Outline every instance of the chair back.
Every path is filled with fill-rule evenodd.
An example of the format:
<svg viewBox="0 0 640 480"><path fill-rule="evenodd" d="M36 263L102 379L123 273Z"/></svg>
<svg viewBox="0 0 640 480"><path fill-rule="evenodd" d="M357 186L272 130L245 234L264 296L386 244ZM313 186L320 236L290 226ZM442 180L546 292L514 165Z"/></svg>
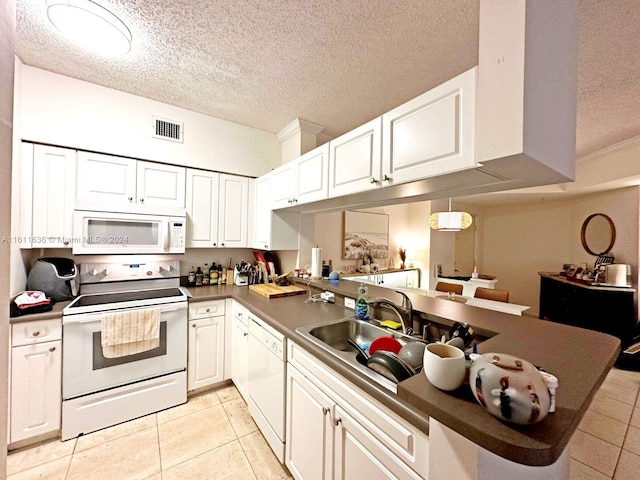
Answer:
<svg viewBox="0 0 640 480"><path fill-rule="evenodd" d="M509 297L509 292L506 290L494 289L479 287L477 287L475 291L474 297L508 303Z"/></svg>
<svg viewBox="0 0 640 480"><path fill-rule="evenodd" d="M456 294L461 295L463 291L463 285L444 282L438 282L436 285L435 289L436 291L447 292L451 292Z"/></svg>

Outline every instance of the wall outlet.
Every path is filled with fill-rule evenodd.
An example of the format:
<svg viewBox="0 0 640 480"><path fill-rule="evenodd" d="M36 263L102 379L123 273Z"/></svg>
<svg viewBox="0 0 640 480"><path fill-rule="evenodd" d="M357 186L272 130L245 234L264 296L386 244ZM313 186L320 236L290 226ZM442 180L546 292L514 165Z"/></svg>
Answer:
<svg viewBox="0 0 640 480"><path fill-rule="evenodd" d="M330 292L326 291L321 293L321 298L327 302L332 303L336 302L335 301L335 296L333 292Z"/></svg>
<svg viewBox="0 0 640 480"><path fill-rule="evenodd" d="M350 308L355 310L355 299L347 297L345 297L344 300L344 305L346 308Z"/></svg>

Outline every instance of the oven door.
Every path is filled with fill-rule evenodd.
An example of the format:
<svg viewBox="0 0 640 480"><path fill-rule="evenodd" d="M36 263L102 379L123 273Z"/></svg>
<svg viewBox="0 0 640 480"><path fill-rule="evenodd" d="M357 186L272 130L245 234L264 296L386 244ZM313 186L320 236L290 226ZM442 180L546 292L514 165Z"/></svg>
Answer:
<svg viewBox="0 0 640 480"><path fill-rule="evenodd" d="M63 399L68 399L146 379L187 369L187 301L161 305L160 330L160 346L148 351L116 358L107 358L102 354L101 339L101 329L104 313L94 313L63 316ZM124 311L142 309L131 308Z"/></svg>

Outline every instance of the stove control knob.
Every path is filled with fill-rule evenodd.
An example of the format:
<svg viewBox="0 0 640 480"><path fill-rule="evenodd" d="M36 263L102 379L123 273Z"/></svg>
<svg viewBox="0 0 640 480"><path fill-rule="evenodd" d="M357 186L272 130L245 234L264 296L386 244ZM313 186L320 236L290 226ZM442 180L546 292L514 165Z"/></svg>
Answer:
<svg viewBox="0 0 640 480"><path fill-rule="evenodd" d="M163 268L162 266L158 266L158 272L161 273L165 270Z"/></svg>
<svg viewBox="0 0 640 480"><path fill-rule="evenodd" d="M146 272L147 276L152 276L153 274L154 273L150 270Z"/></svg>
<svg viewBox="0 0 640 480"><path fill-rule="evenodd" d="M107 268L105 268L102 273L106 276L110 274L112 272Z"/></svg>
<svg viewBox="0 0 640 480"><path fill-rule="evenodd" d="M98 273L97 269L93 269L88 273L92 276L96 276Z"/></svg>
<svg viewBox="0 0 640 480"><path fill-rule="evenodd" d="M168 271L170 272L174 270L174 267L171 265L168 266Z"/></svg>

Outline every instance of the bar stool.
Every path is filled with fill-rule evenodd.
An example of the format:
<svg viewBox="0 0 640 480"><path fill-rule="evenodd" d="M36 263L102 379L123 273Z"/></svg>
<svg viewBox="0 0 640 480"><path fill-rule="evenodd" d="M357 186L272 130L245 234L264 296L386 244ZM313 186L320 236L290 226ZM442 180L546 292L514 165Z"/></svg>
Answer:
<svg viewBox="0 0 640 480"><path fill-rule="evenodd" d="M463 291L463 285L444 282L438 282L436 285L435 289L436 291L447 292L451 292L456 294L461 295Z"/></svg>
<svg viewBox="0 0 640 480"><path fill-rule="evenodd" d="M509 296L509 292L506 290L494 289L479 287L477 287L474 294L474 297L508 303Z"/></svg>

